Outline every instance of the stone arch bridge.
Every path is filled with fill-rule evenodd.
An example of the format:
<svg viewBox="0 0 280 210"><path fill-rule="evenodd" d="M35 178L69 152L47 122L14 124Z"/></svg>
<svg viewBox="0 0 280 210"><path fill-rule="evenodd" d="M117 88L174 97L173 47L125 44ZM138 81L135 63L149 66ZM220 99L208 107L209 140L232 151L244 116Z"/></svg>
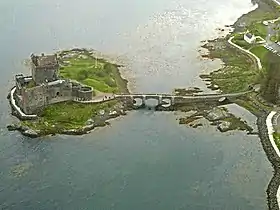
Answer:
<svg viewBox="0 0 280 210"><path fill-rule="evenodd" d="M152 99L154 99L158 101L158 105L160 105L164 107L168 107L177 104L193 103L214 102L222 102L226 100L234 100L252 91L247 91L245 92L226 94L192 94L184 96L180 96L171 94L116 94L115 93L114 98L123 100L127 100L134 101L137 99L141 99L142 103L138 106L143 106L145 105L147 100Z"/></svg>

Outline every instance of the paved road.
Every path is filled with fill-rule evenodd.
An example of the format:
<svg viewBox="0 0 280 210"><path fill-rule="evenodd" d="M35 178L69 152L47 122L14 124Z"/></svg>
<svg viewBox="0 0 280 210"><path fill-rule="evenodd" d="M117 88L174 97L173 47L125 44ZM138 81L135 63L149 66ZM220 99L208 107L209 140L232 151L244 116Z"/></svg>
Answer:
<svg viewBox="0 0 280 210"><path fill-rule="evenodd" d="M111 100L115 98L114 95L115 94L109 93L101 93L103 94L99 94L94 97L93 98L93 99L89 101L85 101L73 100L80 103L96 103L103 102Z"/></svg>
<svg viewBox="0 0 280 210"><path fill-rule="evenodd" d="M280 46L274 42L273 43L270 39L270 37L276 35L277 31L273 29L275 26L274 24L270 23L269 23L267 28L268 32L267 30L268 36L267 34L266 40L267 46L270 46L271 47L278 52L280 52Z"/></svg>
<svg viewBox="0 0 280 210"><path fill-rule="evenodd" d="M242 51L243 51L252 56L256 59L258 68L260 70L262 69L262 65L260 59L254 54L248 50L247 50L232 42L232 40L234 37L233 35L228 41L228 43Z"/></svg>

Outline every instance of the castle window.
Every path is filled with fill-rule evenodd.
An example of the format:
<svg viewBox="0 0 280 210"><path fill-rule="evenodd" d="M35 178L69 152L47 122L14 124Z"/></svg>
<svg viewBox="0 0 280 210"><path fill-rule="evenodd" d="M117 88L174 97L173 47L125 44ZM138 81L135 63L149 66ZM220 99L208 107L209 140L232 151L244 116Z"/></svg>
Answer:
<svg viewBox="0 0 280 210"><path fill-rule="evenodd" d="M60 93L58 92L57 91L56 96L59 96Z"/></svg>

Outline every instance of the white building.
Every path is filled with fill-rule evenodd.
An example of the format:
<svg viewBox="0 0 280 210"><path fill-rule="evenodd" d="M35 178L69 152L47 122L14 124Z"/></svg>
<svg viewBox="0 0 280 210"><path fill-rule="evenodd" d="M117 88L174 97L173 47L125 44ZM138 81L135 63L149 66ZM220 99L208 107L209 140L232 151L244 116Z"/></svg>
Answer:
<svg viewBox="0 0 280 210"><path fill-rule="evenodd" d="M250 44L254 43L256 40L256 38L253 34L249 33L245 33L244 36L244 40Z"/></svg>

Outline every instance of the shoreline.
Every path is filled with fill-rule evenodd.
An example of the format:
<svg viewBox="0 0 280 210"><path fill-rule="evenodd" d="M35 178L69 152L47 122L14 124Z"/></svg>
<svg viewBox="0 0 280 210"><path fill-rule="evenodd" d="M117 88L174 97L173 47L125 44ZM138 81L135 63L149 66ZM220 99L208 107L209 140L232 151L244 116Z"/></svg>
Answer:
<svg viewBox="0 0 280 210"><path fill-rule="evenodd" d="M46 107L37 114L26 115L16 103L14 96L16 87L14 86L10 91L7 97L9 101L11 109L11 114L17 117L18 121L17 123L7 125L7 129L10 131L19 131L24 136L35 138L44 136L61 134L64 135L82 135L87 134L96 127L103 127L110 124L107 120L126 115L126 111L131 110L127 102L121 100L108 98L102 101L101 99L91 101L87 104L82 101L80 102L73 99L70 101L61 102L50 105ZM92 49L80 48L74 48L72 49L64 50L56 52L57 54L68 53L82 53L84 52L91 55L93 59L101 60L106 63L110 64L114 70L114 78L119 93L124 93L129 94L130 92L128 88L128 80L122 76L120 69L124 65L120 65L110 59L110 61L102 57L95 57L94 51ZM81 121L79 116L76 120L77 115L69 118L72 119L71 127L66 123L61 124L54 119L50 121L47 119L51 116L55 117L57 115L47 115L48 118L44 118L45 114L44 110L54 106L56 107L51 111L61 110L59 106L65 106L74 108L81 107L87 112L90 111L87 119L81 118L87 121ZM58 120L63 120L64 118L60 119L58 116Z"/></svg>
<svg viewBox="0 0 280 210"><path fill-rule="evenodd" d="M269 210L279 210L279 205L278 201L277 194L280 189L280 159L275 150L269 138L267 123L266 124L270 111L262 107L254 106L258 108L257 111L252 110L252 107L248 107L246 103L239 102L235 103L248 110L257 117L257 124L260 141L264 150L269 161L272 165L273 171L273 176L268 184L266 192L267 194L267 204ZM231 35L235 32L239 32L244 31L244 25L250 24L250 17L256 13L264 10L263 14L273 3L275 8L275 0L260 0L255 3L259 3L259 7L255 10L241 16L237 20L232 26L234 29L233 31L223 38L217 38L213 40L208 40L202 47L208 50L209 59L219 59L223 62L223 66L216 71L221 71L226 66L231 64L227 62L226 56L224 57L218 53L215 54L215 48L222 48L224 47L228 54L232 56L236 53L244 57L251 59L249 54L246 54L238 49L231 49L230 43L227 43ZM261 101L258 95L254 97L247 100L251 100L255 105ZM214 80L211 76L214 71L212 71L207 78L211 80L211 86L213 86ZM257 66L256 61L250 61L256 66ZM241 52L235 52L239 50ZM203 57L208 57L204 55ZM200 78L203 79L203 77Z"/></svg>

